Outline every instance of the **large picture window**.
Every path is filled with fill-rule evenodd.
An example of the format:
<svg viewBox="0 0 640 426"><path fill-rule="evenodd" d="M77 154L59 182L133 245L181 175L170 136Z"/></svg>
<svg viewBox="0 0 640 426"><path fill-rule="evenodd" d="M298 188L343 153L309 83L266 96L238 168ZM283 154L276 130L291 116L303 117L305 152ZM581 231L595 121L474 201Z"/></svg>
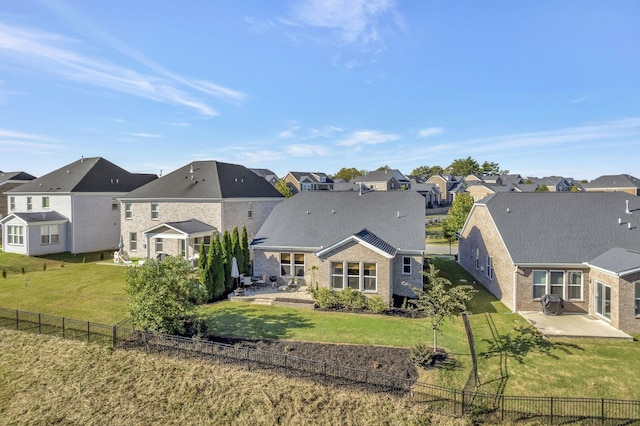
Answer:
<svg viewBox="0 0 640 426"><path fill-rule="evenodd" d="M355 290L366 292L377 292L377 263L351 262L346 262L331 262L331 288L340 290L349 287Z"/></svg>
<svg viewBox="0 0 640 426"><path fill-rule="evenodd" d="M23 226L11 225L7 225L7 243L13 245L24 245Z"/></svg>
<svg viewBox="0 0 640 426"><path fill-rule="evenodd" d="M42 244L54 244L59 243L59 225L44 225L40 227L41 241Z"/></svg>

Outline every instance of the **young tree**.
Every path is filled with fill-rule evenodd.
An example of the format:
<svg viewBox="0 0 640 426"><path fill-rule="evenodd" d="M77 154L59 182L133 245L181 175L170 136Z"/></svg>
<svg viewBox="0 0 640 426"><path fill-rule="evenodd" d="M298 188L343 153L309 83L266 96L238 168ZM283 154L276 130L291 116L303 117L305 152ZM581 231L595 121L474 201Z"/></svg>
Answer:
<svg viewBox="0 0 640 426"><path fill-rule="evenodd" d="M429 270L423 273L427 278L427 282L423 289L413 288L414 292L417 297L413 302L420 310L424 311L429 318L433 332L434 350L437 351L437 337L441 330L442 324L445 319L452 319L455 314L465 309L465 302L472 299L473 295L476 291L472 286L466 285L453 286L449 280L439 275L439 271L433 264L429 264Z"/></svg>
<svg viewBox="0 0 640 426"><path fill-rule="evenodd" d="M363 170L359 170L355 168L341 168L337 173L332 176L333 179L343 179L346 181L350 181L354 178L365 175L367 171Z"/></svg>
<svg viewBox="0 0 640 426"><path fill-rule="evenodd" d="M453 201L451 208L442 223L444 236L450 243L458 240L457 232L461 230L473 206L474 202L473 197L467 193L459 193Z"/></svg>
<svg viewBox="0 0 640 426"><path fill-rule="evenodd" d="M293 193L291 189L287 184L284 179L281 178L276 182L275 187L285 198L290 198L293 194Z"/></svg>
<svg viewBox="0 0 640 426"><path fill-rule="evenodd" d="M248 236L246 226L243 226L241 237L241 245L243 253L244 259L244 273L247 275L251 274L251 255L249 247Z"/></svg>
<svg viewBox="0 0 640 426"><path fill-rule="evenodd" d="M126 278L126 291L130 299L129 308L129 314L134 324L142 329L175 334L184 333L184 320L196 314L196 304L204 302L206 295L206 289L195 280L193 266L185 258L170 256L161 261L154 259L149 260L139 267L128 268Z"/></svg>

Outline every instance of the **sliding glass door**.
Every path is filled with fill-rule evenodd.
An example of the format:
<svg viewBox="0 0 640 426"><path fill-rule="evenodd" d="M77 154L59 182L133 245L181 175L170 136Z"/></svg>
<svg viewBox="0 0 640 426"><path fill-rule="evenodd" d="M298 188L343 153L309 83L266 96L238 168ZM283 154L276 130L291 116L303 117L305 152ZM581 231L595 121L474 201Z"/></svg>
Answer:
<svg viewBox="0 0 640 426"><path fill-rule="evenodd" d="M595 281L595 295L594 302L595 304L594 309L596 313L610 320L611 314L610 310L611 304L611 288L602 283Z"/></svg>

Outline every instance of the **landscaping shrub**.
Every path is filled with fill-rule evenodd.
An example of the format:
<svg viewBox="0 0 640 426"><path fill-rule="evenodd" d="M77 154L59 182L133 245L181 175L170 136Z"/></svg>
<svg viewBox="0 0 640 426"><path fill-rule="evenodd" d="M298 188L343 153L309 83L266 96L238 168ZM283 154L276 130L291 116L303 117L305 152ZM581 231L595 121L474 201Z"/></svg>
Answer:
<svg viewBox="0 0 640 426"><path fill-rule="evenodd" d="M410 361L415 365L419 367L425 368L434 366L437 363L446 360L447 356L446 352L443 350L437 350L432 347L428 346L424 344L418 344L410 349Z"/></svg>
<svg viewBox="0 0 640 426"><path fill-rule="evenodd" d="M377 314L382 313L387 310L388 307L380 295L373 295L367 299L367 306L368 310L372 312Z"/></svg>
<svg viewBox="0 0 640 426"><path fill-rule="evenodd" d="M324 287L317 290L313 291L313 298L318 308L323 309L333 309L339 307L339 303L337 295L333 290L325 287Z"/></svg>
<svg viewBox="0 0 640 426"><path fill-rule="evenodd" d="M7 275L7 273L6 269L3 269L2 274L3 279L6 279Z"/></svg>
<svg viewBox="0 0 640 426"><path fill-rule="evenodd" d="M351 288L352 287L347 287L347 288L337 293L337 297L340 307L347 309L353 309L358 310L366 308L367 304L366 296L365 296L360 292Z"/></svg>

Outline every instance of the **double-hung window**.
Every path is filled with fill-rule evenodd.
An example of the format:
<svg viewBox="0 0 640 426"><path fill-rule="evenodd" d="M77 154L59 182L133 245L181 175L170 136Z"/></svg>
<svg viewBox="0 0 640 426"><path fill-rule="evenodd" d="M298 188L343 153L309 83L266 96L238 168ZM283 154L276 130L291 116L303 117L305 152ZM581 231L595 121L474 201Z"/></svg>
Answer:
<svg viewBox="0 0 640 426"><path fill-rule="evenodd" d="M131 219L133 215L132 205L133 204L129 202L125 202L124 205L124 215L125 219Z"/></svg>
<svg viewBox="0 0 640 426"><path fill-rule="evenodd" d="M581 271L568 271L568 288L567 297L568 299L581 300L583 299L583 277Z"/></svg>
<svg viewBox="0 0 640 426"><path fill-rule="evenodd" d="M16 205L15 198L16 197L13 196L9 197L9 210L11 211L15 211Z"/></svg>
<svg viewBox="0 0 640 426"><path fill-rule="evenodd" d="M487 256L486 261L486 276L491 280L493 280L494 275L493 266L493 260L492 256Z"/></svg>
<svg viewBox="0 0 640 426"><path fill-rule="evenodd" d="M155 238L155 249L156 253L160 253L163 252L163 239L161 238Z"/></svg>
<svg viewBox="0 0 640 426"><path fill-rule="evenodd" d="M542 297L546 293L547 283L547 271L543 270L534 270L532 274L533 274L533 298L538 299Z"/></svg>
<svg viewBox="0 0 640 426"><path fill-rule="evenodd" d="M331 262L331 288L336 289L342 290L344 287L344 266L343 262Z"/></svg>
<svg viewBox="0 0 640 426"><path fill-rule="evenodd" d="M59 243L59 225L42 225L40 228L41 240L41 244L54 244Z"/></svg>
<svg viewBox="0 0 640 426"><path fill-rule="evenodd" d="M564 298L564 271L550 271L549 275L550 293Z"/></svg>
<svg viewBox="0 0 640 426"><path fill-rule="evenodd" d="M159 219L159 204L157 203L152 203L151 206L151 218L155 220Z"/></svg>
<svg viewBox="0 0 640 426"><path fill-rule="evenodd" d="M45 209L49 209L50 207L50 197L48 196L43 196L42 199L42 208Z"/></svg>
<svg viewBox="0 0 640 426"><path fill-rule="evenodd" d="M135 232L131 232L129 236L129 250L133 252L133 251L137 251L137 233Z"/></svg>
<svg viewBox="0 0 640 426"><path fill-rule="evenodd" d="M357 262L347 262L347 286L359 291L360 285L360 264Z"/></svg>
<svg viewBox="0 0 640 426"><path fill-rule="evenodd" d="M363 291L377 291L377 265L374 263L363 263Z"/></svg>
<svg viewBox="0 0 640 426"><path fill-rule="evenodd" d="M286 276L293 275L297 277L304 277L305 272L305 268L304 253L286 253L282 252L284 253L280 253L280 264L281 276Z"/></svg>
<svg viewBox="0 0 640 426"><path fill-rule="evenodd" d="M412 271L412 258L409 256L403 256L402 259L402 274L405 275L411 275Z"/></svg>
<svg viewBox="0 0 640 426"><path fill-rule="evenodd" d="M28 196L27 199L27 211L32 211L33 209L32 197L30 196Z"/></svg>

